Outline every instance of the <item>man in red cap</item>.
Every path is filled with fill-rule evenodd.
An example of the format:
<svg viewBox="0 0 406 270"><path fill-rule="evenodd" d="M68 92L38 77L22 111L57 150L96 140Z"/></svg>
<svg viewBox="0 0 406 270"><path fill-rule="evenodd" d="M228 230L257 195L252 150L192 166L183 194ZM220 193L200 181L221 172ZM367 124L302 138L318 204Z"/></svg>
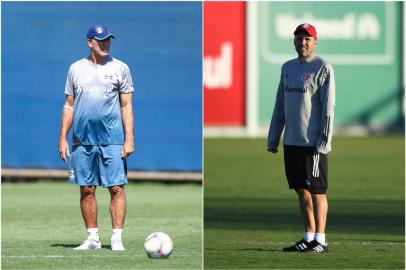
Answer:
<svg viewBox="0 0 406 270"><path fill-rule="evenodd" d="M325 235L328 205L326 193L328 185L327 178L327 154L331 149L335 100L335 83L333 67L314 53L318 41L315 26L305 23L299 25L294 32L294 44L298 57L287 62L283 65L268 137L268 152L277 153L280 138L283 130L284 155L285 171L290 189L294 189L298 196L301 214L304 221L304 238L291 246L285 247L282 251L305 252L328 252L328 247Z"/></svg>

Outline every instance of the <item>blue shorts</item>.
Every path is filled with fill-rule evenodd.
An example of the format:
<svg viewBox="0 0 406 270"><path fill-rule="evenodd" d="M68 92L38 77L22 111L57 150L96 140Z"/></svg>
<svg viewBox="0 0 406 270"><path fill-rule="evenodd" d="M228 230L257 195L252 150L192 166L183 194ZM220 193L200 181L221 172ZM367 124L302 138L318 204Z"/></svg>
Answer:
<svg viewBox="0 0 406 270"><path fill-rule="evenodd" d="M104 146L96 145L78 145L73 147L69 164L69 182L83 186L98 186L109 187L119 185L128 184L126 159L121 158L122 145L108 145Z"/></svg>

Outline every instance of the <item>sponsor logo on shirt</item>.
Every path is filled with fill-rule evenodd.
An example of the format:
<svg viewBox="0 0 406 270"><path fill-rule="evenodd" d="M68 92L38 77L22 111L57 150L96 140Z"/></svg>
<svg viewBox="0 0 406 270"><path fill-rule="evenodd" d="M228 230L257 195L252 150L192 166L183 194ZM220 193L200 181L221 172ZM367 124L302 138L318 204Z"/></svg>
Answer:
<svg viewBox="0 0 406 270"><path fill-rule="evenodd" d="M113 91L114 87L114 85L104 86L94 86L84 85L80 85L77 89L77 93L82 93L80 92L89 93L109 93Z"/></svg>
<svg viewBox="0 0 406 270"><path fill-rule="evenodd" d="M302 88L294 87L285 86L284 91L287 92L303 93L307 93L307 89L306 87Z"/></svg>

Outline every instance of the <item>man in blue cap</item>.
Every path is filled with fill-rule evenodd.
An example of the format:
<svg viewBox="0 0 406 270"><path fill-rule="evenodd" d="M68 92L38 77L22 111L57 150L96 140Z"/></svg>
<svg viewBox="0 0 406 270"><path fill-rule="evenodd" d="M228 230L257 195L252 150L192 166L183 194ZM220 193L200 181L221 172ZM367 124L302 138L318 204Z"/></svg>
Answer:
<svg viewBox="0 0 406 270"><path fill-rule="evenodd" d="M87 32L87 43L90 50L89 56L75 62L70 66L65 87L66 101L63 108L58 148L62 160L69 163L69 181L80 186L80 204L83 218L89 237L75 250L101 249L101 243L98 232L97 217L97 203L95 195L96 185L108 188L111 196L110 209L113 233L111 239L111 250L124 250L121 235L123 229L126 212L126 199L123 185L128 184L126 159L134 150L132 99L132 93L134 89L129 67L124 63L114 58L109 55L110 39L114 37L106 26L100 25L94 25ZM72 125L73 141L72 152L70 153L67 136Z"/></svg>

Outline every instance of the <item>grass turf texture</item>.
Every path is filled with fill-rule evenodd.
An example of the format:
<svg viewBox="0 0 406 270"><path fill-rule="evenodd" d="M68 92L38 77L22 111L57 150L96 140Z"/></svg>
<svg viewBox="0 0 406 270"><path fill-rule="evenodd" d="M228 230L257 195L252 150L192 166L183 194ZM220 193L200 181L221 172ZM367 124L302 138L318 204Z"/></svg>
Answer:
<svg viewBox="0 0 406 270"><path fill-rule="evenodd" d="M287 253L281 251L284 246L290 245L303 237L303 227L299 212L296 193L288 189L283 167L283 146L278 154L274 155L266 152L266 139L205 139L204 144L204 191L204 269L238 268L243 269L385 269L405 269L404 234L405 230L404 177L405 164L404 151L404 136L386 137L334 137L333 142L333 150L329 155L329 209L327 229L327 236L330 252L322 254Z"/></svg>
<svg viewBox="0 0 406 270"><path fill-rule="evenodd" d="M111 225L109 210L109 199L108 190L99 187L95 193L98 200L99 211L98 218L102 250L76 251L71 249L81 243L87 236L84 226L79 206L79 190L77 186L60 182L39 182L37 183L11 184L7 183L2 185L2 269L201 269L202 265L202 186L198 184L162 184L154 183L130 184L126 186L127 203L128 207L125 228L123 232L123 240L126 252L114 252L110 250ZM158 260L149 259L144 252L143 247L145 239L153 231L163 231L170 235L174 242L174 250L170 258Z"/></svg>

